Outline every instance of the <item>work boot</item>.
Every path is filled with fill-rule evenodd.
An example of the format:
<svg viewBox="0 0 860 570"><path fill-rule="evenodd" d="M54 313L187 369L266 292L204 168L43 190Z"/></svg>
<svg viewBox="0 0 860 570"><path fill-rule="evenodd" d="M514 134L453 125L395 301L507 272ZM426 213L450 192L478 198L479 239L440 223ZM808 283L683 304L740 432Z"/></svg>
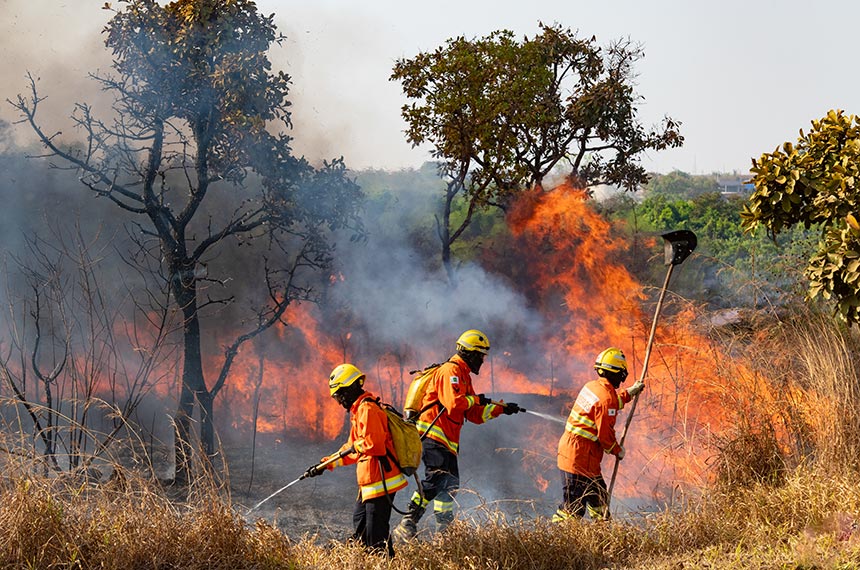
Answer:
<svg viewBox="0 0 860 570"><path fill-rule="evenodd" d="M425 508L420 506L413 502L410 502L407 514L403 516L400 523L393 531L393 536L397 541L402 543L410 540L416 536L417 532L417 525L425 511Z"/></svg>
<svg viewBox="0 0 860 570"><path fill-rule="evenodd" d="M451 493L446 491L438 495L434 500L434 512L436 523L436 528L437 532L442 532L454 521L454 513L455 503Z"/></svg>
<svg viewBox="0 0 860 570"><path fill-rule="evenodd" d="M454 515L453 511L446 511L442 512L438 511L435 514L436 524L436 528L437 532L444 532L453 521L454 519Z"/></svg>

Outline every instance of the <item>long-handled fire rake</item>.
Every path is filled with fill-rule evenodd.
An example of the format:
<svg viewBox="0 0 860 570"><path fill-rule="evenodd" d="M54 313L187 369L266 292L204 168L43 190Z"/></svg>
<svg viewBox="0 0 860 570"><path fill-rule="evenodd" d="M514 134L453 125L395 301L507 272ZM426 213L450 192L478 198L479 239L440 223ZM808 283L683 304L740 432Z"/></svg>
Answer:
<svg viewBox="0 0 860 570"><path fill-rule="evenodd" d="M663 302L674 267L682 263L694 250L697 244L697 237L691 230L678 230L661 235L664 240L664 249L665 265L669 266L658 300L646 349L639 382L644 383L646 376L657 324ZM622 449L641 391L633 399L619 443ZM609 507L620 461L616 458L609 487L605 515L609 517Z"/></svg>

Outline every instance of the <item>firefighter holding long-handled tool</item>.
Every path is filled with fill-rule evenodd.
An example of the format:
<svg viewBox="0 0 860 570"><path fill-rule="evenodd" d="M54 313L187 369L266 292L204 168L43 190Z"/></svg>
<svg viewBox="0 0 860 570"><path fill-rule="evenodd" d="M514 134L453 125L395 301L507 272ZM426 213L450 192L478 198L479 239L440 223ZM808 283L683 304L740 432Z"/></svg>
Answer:
<svg viewBox="0 0 860 570"><path fill-rule="evenodd" d="M326 469L330 470L343 465L357 464L356 474L359 490L353 513L353 520L355 527L354 539L370 548L385 551L392 557L394 553L390 538L390 517L395 493L407 486L408 482L399 467L386 413L371 393L364 390L365 375L353 364L341 364L332 371L329 380L330 395L350 413L351 428L348 440L336 454L322 459L320 464L307 469L306 476L313 477L319 475Z"/></svg>
<svg viewBox="0 0 860 570"><path fill-rule="evenodd" d="M422 459L425 469L425 475L422 482L423 496L415 491L408 506L408 511L394 531L394 536L401 541L413 538L417 532L417 525L430 501L433 501L437 530L444 530L454 518L454 499L459 487L458 453L461 429L465 421L480 424L504 414L510 415L522 411L516 403L493 402L483 394L475 393L470 373L478 374L490 346L487 336L479 330L471 329L461 334L456 343L456 354L443 364L435 368L428 380L422 401L416 427L424 435Z"/></svg>
<svg viewBox="0 0 860 570"><path fill-rule="evenodd" d="M627 375L627 363L622 352L616 348L605 349L598 357L594 366L602 380L590 382L581 390L571 412L558 448L558 466L562 473L565 499L552 519L558 521L575 516L581 517L587 512L594 518L608 518L610 502L619 464L625 453L623 446L635 410L639 395L643 390L659 315L674 267L682 263L696 248L697 236L689 230L679 230L663 234L665 265L669 266L658 300L648 340L640 378L630 389L617 391ZM613 454L616 459L608 490L601 474L600 467L604 453ZM632 403L620 441L616 439L614 427L618 411L632 399Z"/></svg>
<svg viewBox="0 0 860 570"><path fill-rule="evenodd" d="M559 440L557 462L562 475L563 491L563 500L552 520L557 522L574 517L582 517L587 513L593 519L605 519L608 503L608 490L601 473L601 464L604 454L615 455L620 461L624 456L624 450L617 441L614 427L619 410L645 387L641 380L627 389L619 389L628 375L627 363L623 351L611 346L597 356L594 366L599 378L589 382L580 390L567 421L564 433Z"/></svg>

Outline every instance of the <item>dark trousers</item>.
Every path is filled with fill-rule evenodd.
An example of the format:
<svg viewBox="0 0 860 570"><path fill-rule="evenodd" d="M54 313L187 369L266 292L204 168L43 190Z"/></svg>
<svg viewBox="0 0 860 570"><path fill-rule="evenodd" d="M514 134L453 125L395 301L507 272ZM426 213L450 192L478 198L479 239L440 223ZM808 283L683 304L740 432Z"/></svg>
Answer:
<svg viewBox="0 0 860 570"><path fill-rule="evenodd" d="M422 460L425 469L425 473L422 485L425 500L430 501L438 496L440 500L452 501L459 488L459 480L458 459L456 455L442 445L429 439L424 439L422 447Z"/></svg>
<svg viewBox="0 0 860 570"><path fill-rule="evenodd" d="M360 494L354 507L353 520L355 531L352 537L369 548L386 552L390 556L394 555L392 544L389 538L390 530L390 519L395 492L362 502Z"/></svg>
<svg viewBox="0 0 860 570"><path fill-rule="evenodd" d="M594 518L603 518L608 500L608 492L605 482L601 476L593 478L575 474L560 470L562 476L563 496L563 502L558 509L582 518L587 512Z"/></svg>
<svg viewBox="0 0 860 570"><path fill-rule="evenodd" d="M442 445L429 439L424 439L422 447L422 461L425 467L425 473L422 485L425 502L435 501L434 508L437 530L444 530L454 520L454 500L459 488L458 456ZM412 501L418 500L414 495Z"/></svg>

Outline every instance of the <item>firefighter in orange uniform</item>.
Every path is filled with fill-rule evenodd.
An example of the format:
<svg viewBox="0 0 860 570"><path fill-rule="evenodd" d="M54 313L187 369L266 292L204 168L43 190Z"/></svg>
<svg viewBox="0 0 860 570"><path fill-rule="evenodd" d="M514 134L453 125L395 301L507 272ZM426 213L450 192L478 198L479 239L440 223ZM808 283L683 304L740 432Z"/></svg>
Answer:
<svg viewBox="0 0 860 570"><path fill-rule="evenodd" d="M341 364L332 371L329 380L330 395L350 413L351 428L348 440L338 451L349 453L324 468L329 470L344 465L357 464L356 473L359 491L353 514L355 530L353 538L368 547L386 552L391 557L394 553L390 538L390 517L395 493L409 484L399 468L389 427L387 415L371 393L364 390L365 375L353 364ZM321 474L322 470L316 466L309 469L305 474L312 477ZM326 461L329 457L321 459L321 463Z"/></svg>
<svg viewBox="0 0 860 570"><path fill-rule="evenodd" d="M599 354L594 365L599 378L589 382L581 389L569 415L564 433L559 441L557 463L562 475L563 491L563 500L552 520L557 522L574 517L582 518L587 512L592 519L605 519L608 491L601 473L601 464L604 454L612 454L623 460L624 452L617 440L614 427L619 410L644 388L644 384L638 381L628 389L618 390L628 375L626 359L621 349L611 347Z"/></svg>
<svg viewBox="0 0 860 570"><path fill-rule="evenodd" d="M422 487L424 496L414 493L408 506L408 511L394 531L394 536L401 541L413 538L417 532L417 525L430 501L434 501L434 511L438 530L444 530L454 519L454 498L459 487L458 459L460 432L465 421L481 424L504 413L508 415L520 412L520 408L514 403L493 403L483 394L477 394L473 388L470 373L478 374L485 357L490 349L489 340L480 330L471 329L461 334L456 343L456 354L436 369L428 384L421 407L422 412L416 423L419 432L425 435L422 446L422 461L425 471Z"/></svg>

